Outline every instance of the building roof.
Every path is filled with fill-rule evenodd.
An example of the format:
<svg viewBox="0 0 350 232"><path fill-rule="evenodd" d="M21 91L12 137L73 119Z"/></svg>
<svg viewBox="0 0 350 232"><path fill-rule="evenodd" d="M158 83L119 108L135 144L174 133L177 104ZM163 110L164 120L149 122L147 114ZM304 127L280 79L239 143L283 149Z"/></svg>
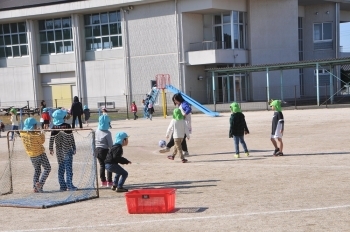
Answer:
<svg viewBox="0 0 350 232"><path fill-rule="evenodd" d="M63 3L67 3L77 1L85 1L83 0L0 0L0 11L12 10L13 9L27 8L40 6L47 5L59 4Z"/></svg>
<svg viewBox="0 0 350 232"><path fill-rule="evenodd" d="M265 64L257 65L243 66L235 67L215 68L205 69L205 71L219 73L233 73L254 72L262 72L267 70L269 71L284 70L293 69L308 68L312 68L316 66L316 64L318 64L323 67L326 67L340 65L350 65L350 57L344 57L342 58L336 58L316 60L309 60L294 62L283 63Z"/></svg>

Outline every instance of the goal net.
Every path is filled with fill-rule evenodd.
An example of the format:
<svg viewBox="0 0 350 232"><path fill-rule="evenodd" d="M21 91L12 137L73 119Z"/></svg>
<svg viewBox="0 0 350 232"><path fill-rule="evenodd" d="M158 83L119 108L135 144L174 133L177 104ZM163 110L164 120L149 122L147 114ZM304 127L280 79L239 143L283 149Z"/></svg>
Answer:
<svg viewBox="0 0 350 232"><path fill-rule="evenodd" d="M2 141L1 147L5 148L0 150L0 206L14 207L44 208L86 200L98 197L97 176L97 171L96 160L94 157L94 143L95 135L93 130L88 129L76 129L71 134L66 133L62 130L30 131L19 131L20 134L14 133L14 139L11 141L11 130L8 134L6 144ZM46 153L46 157L43 155L32 157L29 155ZM51 137L51 131L58 134ZM40 171L34 169L40 165ZM54 152L51 156L50 152L51 148Z"/></svg>

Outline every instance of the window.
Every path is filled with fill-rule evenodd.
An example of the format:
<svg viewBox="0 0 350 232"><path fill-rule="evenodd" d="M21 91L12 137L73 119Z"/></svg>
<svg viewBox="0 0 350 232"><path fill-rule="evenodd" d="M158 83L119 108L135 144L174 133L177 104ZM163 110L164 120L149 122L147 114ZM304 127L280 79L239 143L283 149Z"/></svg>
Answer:
<svg viewBox="0 0 350 232"><path fill-rule="evenodd" d="M333 48L332 31L332 23L328 22L326 23L315 23L314 26L314 49L316 50L327 49L331 49Z"/></svg>
<svg viewBox="0 0 350 232"><path fill-rule="evenodd" d="M84 18L85 29L86 49L88 51L107 49L110 49L118 47L122 47L122 41L121 22L120 11L114 11L112 12L108 12L100 13L85 15Z"/></svg>
<svg viewBox="0 0 350 232"><path fill-rule="evenodd" d="M21 23L0 24L0 58L11 57L19 57L28 55L28 43L26 31L26 23L24 22L19 22Z"/></svg>
<svg viewBox="0 0 350 232"><path fill-rule="evenodd" d="M56 54L72 52L74 48L73 47L73 41L71 21L70 16L65 18L61 18L42 20L39 21L39 34L41 50L41 55L50 54Z"/></svg>
<svg viewBox="0 0 350 232"><path fill-rule="evenodd" d="M217 44L218 49L225 48L223 49L242 48L246 48L246 13L244 12L232 11L231 14L218 14L213 16L214 33Z"/></svg>
<svg viewBox="0 0 350 232"><path fill-rule="evenodd" d="M332 23L315 23L314 26L314 42L320 41L331 40L332 40Z"/></svg>

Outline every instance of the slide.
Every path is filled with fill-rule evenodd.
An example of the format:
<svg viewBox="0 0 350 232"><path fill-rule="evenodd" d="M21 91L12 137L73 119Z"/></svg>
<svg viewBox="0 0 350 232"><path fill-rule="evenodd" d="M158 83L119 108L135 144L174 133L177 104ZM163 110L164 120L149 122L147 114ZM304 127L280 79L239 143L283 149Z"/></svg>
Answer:
<svg viewBox="0 0 350 232"><path fill-rule="evenodd" d="M173 86L171 85L166 85L166 89L174 93L180 93L184 99L186 101L190 104L195 107L202 112L210 116L215 117L219 116L219 114L218 112L214 112L205 107L196 101L179 90Z"/></svg>

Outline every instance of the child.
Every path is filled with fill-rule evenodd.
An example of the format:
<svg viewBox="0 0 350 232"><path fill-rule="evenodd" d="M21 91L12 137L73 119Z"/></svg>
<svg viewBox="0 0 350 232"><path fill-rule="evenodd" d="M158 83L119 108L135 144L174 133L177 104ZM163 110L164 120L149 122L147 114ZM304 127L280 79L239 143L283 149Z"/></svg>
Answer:
<svg viewBox="0 0 350 232"><path fill-rule="evenodd" d="M95 153L100 165L100 173L101 187L111 187L113 186L112 177L112 172L108 171L107 172L107 179L106 181L105 170L105 160L109 150L113 145L113 142L111 132L108 130L109 128L110 119L108 115L100 115L99 120L98 129L96 130L95 137L96 146Z"/></svg>
<svg viewBox="0 0 350 232"><path fill-rule="evenodd" d="M23 131L19 134L21 134L22 141L27 154L29 156L35 171L34 170L33 183L33 189L35 193L43 192L43 187L48 176L51 170L51 167L49 161L45 152L45 149L43 145L45 142L45 135L38 131L34 131L37 127L37 122L34 118L30 117L24 121L24 126ZM43 174L41 171L41 165L44 169Z"/></svg>
<svg viewBox="0 0 350 232"><path fill-rule="evenodd" d="M60 131L56 130L52 131L49 143L49 148L51 156L54 154L53 145L55 141L56 147L56 154L59 167L58 168L58 178L60 186L60 191L67 191L65 190L73 191L78 189L74 186L72 182L73 172L72 168L73 162L73 156L76 152L76 147L74 137L72 133L71 126L64 121L67 115L67 111L61 109L57 109L52 115L53 119L53 125L52 129L67 129L69 130ZM64 176L66 172L66 181Z"/></svg>
<svg viewBox="0 0 350 232"><path fill-rule="evenodd" d="M86 106L88 105L84 105L83 110L85 123L86 123L88 127L88 121L90 117L90 111L88 107Z"/></svg>
<svg viewBox="0 0 350 232"><path fill-rule="evenodd" d="M12 125L11 130L19 130L18 129L18 119L17 112L13 107L10 111L11 116L10 119ZM11 138L8 140L11 141L14 139L14 132L12 131L11 134ZM19 132L16 133L19 134Z"/></svg>
<svg viewBox="0 0 350 232"><path fill-rule="evenodd" d="M234 102L230 105L230 108L232 113L230 119L230 125L229 138L233 138L235 146L235 153L234 157L236 158L240 158L239 146L239 142L240 142L244 150L246 156L249 156L249 153L246 144L244 140L244 136L245 134L249 134L249 131L247 127L244 114L242 113L238 103Z"/></svg>
<svg viewBox="0 0 350 232"><path fill-rule="evenodd" d="M137 112L137 107L135 103L135 101L133 101L131 107L131 112L133 112L134 116L134 120L138 119Z"/></svg>
<svg viewBox="0 0 350 232"><path fill-rule="evenodd" d="M148 116L151 121L152 121L152 116L154 112L153 104L150 100L148 106Z"/></svg>
<svg viewBox="0 0 350 232"><path fill-rule="evenodd" d="M123 169L118 163L123 164L131 164L131 162L122 156L123 154L123 146L127 146L128 144L128 138L129 136L124 132L120 132L116 134L115 138L115 142L108 153L106 158L105 161L105 166L108 171L116 173L116 176L115 176L113 185L111 189L116 191L117 192L128 192L128 189L124 188L123 186L128 176L128 172Z"/></svg>
<svg viewBox="0 0 350 232"><path fill-rule="evenodd" d="M49 129L49 126L51 118L47 109L48 108L45 108L41 111L43 111L41 117L41 119L42 117L44 121L43 123L44 127L43 125L43 129Z"/></svg>
<svg viewBox="0 0 350 232"><path fill-rule="evenodd" d="M270 105L275 112L274 113L272 121L272 126L271 141L275 148L274 152L273 153L274 156L283 156L283 144L282 139L284 128L284 118L282 113L281 102L280 100L273 100L270 104ZM276 139L277 140L279 144L279 148L277 145Z"/></svg>
<svg viewBox="0 0 350 232"><path fill-rule="evenodd" d="M102 109L102 114L105 115L109 115L107 113L108 111L104 106ZM109 129L112 129L111 122L109 122Z"/></svg>
<svg viewBox="0 0 350 232"><path fill-rule="evenodd" d="M188 160L184 158L184 155L182 151L182 147L181 144L186 134L188 140L190 138L189 131L189 130L184 120L184 118L182 114L180 109L176 108L173 112L173 118L170 123L167 130L166 134L166 138L169 138L170 135L173 134L174 142L174 150L173 155L168 156L168 159L174 160L174 158L178 152L180 152L179 153L181 157L182 163L186 163Z"/></svg>
<svg viewBox="0 0 350 232"><path fill-rule="evenodd" d="M1 132L4 132L5 126L3 122L2 121L1 119L0 122L0 139L1 137Z"/></svg>

